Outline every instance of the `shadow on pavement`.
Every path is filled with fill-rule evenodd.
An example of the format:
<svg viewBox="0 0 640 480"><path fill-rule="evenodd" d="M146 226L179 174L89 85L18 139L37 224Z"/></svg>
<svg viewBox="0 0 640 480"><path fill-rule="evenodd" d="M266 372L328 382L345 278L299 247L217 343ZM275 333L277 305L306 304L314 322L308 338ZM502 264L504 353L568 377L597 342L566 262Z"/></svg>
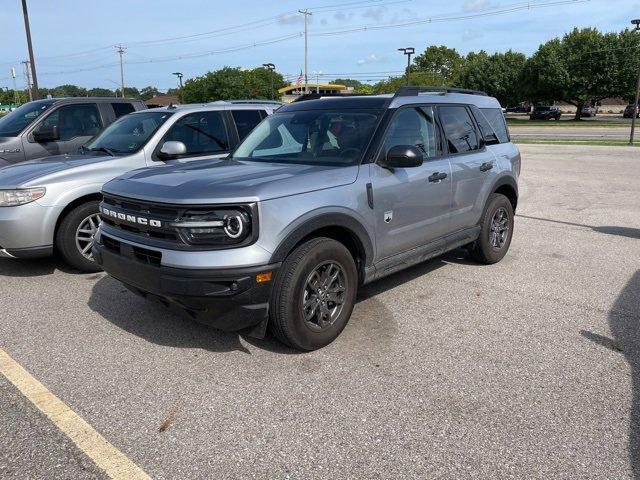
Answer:
<svg viewBox="0 0 640 480"><path fill-rule="evenodd" d="M600 233L636 239L640 239L640 229L631 227L609 226L595 226L571 222L547 219L543 218L518 214L515 216L519 217L534 220L547 222L580 227L589 228L594 231Z"/></svg>
<svg viewBox="0 0 640 480"><path fill-rule="evenodd" d="M629 423L629 459L635 480L640 480L640 327L640 270L638 270L620 293L609 314L609 325L614 338L612 339L595 333L584 331L580 332L583 336L604 347L623 354L630 366L632 378L632 402Z"/></svg>
<svg viewBox="0 0 640 480"><path fill-rule="evenodd" d="M25 277L33 277L49 275L53 273L58 267L56 260L50 258L26 260L27 259L20 259L0 258L0 276Z"/></svg>
<svg viewBox="0 0 640 480"><path fill-rule="evenodd" d="M629 454L631 466L636 479L640 480L640 327L640 270L637 270L618 297L609 315L610 328L615 338L617 344L620 348L630 366L632 377L632 402L629 426Z"/></svg>
<svg viewBox="0 0 640 480"><path fill-rule="evenodd" d="M196 322L181 312L137 296L128 290L115 279L105 276L95 283L88 304L91 309L119 328L155 344L181 348L200 348L213 352L225 352L240 351L251 354L249 350L242 345L241 338L248 343L262 349L281 354L295 354L299 352L283 345L268 334L265 339L258 339L233 332L224 332ZM345 333L354 337L342 339L348 343L375 348L377 342L393 337L398 328L392 312L382 303L375 296L433 271L449 263L468 263L465 250L458 250L442 257L413 267L385 278L361 288L354 311Z"/></svg>

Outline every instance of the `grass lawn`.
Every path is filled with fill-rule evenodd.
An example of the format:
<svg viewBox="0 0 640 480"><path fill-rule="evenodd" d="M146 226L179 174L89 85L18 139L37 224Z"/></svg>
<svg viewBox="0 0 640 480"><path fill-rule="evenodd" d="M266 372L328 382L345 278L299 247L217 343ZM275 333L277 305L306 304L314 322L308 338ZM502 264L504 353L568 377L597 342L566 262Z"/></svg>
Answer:
<svg viewBox="0 0 640 480"><path fill-rule="evenodd" d="M630 146L628 140L600 140L594 139L578 140L556 139L537 139L512 139L513 143L518 144L540 144L575 145L582 145L605 146ZM638 143L634 147L640 146Z"/></svg>
<svg viewBox="0 0 640 480"><path fill-rule="evenodd" d="M511 118L507 118L507 123L510 127L517 126L543 126L554 127L563 126L596 127L612 127L631 126L631 119L623 119L601 120L597 119L593 120L576 120L572 119L556 121L554 120L530 120L526 118L521 119Z"/></svg>

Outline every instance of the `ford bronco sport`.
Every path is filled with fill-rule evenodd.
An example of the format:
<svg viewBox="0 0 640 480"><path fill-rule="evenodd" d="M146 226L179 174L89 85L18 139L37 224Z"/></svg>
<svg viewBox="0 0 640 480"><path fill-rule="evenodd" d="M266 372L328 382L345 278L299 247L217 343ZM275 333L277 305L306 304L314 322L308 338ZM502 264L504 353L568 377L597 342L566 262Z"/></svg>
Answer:
<svg viewBox="0 0 640 480"><path fill-rule="evenodd" d="M474 259L487 264L501 261L510 246L517 202L520 153L511 142L499 102L481 92L408 86L394 95L329 97L305 96L265 119L227 158L132 172L105 184L100 208L102 221L93 249L97 263L137 294L180 308L195 319L224 330L241 330L250 335L263 336L268 327L278 339L296 349L313 350L331 343L345 327L354 307L359 286L458 247L466 247Z"/></svg>

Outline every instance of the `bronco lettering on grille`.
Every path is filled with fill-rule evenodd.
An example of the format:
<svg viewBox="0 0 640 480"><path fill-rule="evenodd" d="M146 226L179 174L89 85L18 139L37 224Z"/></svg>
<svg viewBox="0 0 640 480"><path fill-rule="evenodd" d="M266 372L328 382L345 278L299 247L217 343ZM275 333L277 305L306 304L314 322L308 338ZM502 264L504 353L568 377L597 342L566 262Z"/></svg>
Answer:
<svg viewBox="0 0 640 480"><path fill-rule="evenodd" d="M113 218L130 223L153 227L158 228L162 227L162 222L158 220L127 214L109 209L105 207L100 207L100 211L104 216Z"/></svg>

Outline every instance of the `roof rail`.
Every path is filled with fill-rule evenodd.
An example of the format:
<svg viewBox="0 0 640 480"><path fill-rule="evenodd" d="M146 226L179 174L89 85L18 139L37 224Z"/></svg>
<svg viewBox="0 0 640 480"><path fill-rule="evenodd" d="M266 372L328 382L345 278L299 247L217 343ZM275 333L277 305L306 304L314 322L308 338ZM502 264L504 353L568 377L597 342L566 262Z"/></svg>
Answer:
<svg viewBox="0 0 640 480"><path fill-rule="evenodd" d="M372 96L376 96L379 94L370 94L350 92L346 93L321 93L311 92L299 96L290 103L294 103L303 101L319 99L327 97L333 97L331 98L340 97L351 97Z"/></svg>
<svg viewBox="0 0 640 480"><path fill-rule="evenodd" d="M450 93L455 93L488 96L487 92L477 90L440 86L406 86L398 89L395 94L395 97L411 96L415 96L421 93L431 93L435 92L443 94Z"/></svg>

